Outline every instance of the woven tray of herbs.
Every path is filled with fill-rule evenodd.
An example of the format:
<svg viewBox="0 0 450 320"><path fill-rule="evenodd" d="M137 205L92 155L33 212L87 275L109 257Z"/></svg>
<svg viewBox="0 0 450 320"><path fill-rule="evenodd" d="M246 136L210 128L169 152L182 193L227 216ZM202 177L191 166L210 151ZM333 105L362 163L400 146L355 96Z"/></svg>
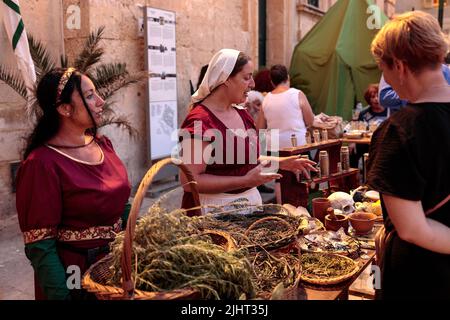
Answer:
<svg viewBox="0 0 450 320"><path fill-rule="evenodd" d="M133 245L133 254L136 258L132 262L133 275L136 290L165 293L175 290L193 290L197 292L196 298L203 299L269 299L272 295L272 291L277 287L288 288L298 284L300 266L299 261L291 255L267 251L263 246L254 251L256 244L240 247L238 242L233 236L237 237L238 231L229 233L223 229L212 229L209 223L211 216L193 217L187 217L182 210L167 212L157 207L152 207L151 212L139 221L136 227ZM123 241L123 234L119 234L112 245L112 255L114 259L110 269L110 277L107 284L113 286L119 285L121 281L121 253ZM255 222L247 222L243 224L251 226ZM201 227L207 225L209 229Z"/></svg>
<svg viewBox="0 0 450 320"><path fill-rule="evenodd" d="M308 220L299 216L291 216L282 206L276 205L263 205L259 206L248 206L246 215L241 213L242 208L240 207L233 210L228 206L223 208L222 212L217 210L214 214L207 215L197 221L197 226L199 229L220 230L228 233L235 240L238 247L246 249L250 251L273 250L279 249L290 244L296 240L298 236L303 234L308 229ZM249 214L248 210L251 210Z"/></svg>
<svg viewBox="0 0 450 320"><path fill-rule="evenodd" d="M301 266L301 280L308 283L316 285L332 285L340 283L352 278L358 272L358 266L356 262L348 257L336 254L324 253L302 253L300 260Z"/></svg>

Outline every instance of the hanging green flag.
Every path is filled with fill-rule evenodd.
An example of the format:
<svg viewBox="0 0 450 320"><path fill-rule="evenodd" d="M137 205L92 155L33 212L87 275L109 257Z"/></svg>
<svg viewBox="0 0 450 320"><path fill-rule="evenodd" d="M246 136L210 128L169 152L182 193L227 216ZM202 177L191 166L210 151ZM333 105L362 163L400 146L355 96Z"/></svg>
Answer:
<svg viewBox="0 0 450 320"><path fill-rule="evenodd" d="M30 99L33 96L32 91L36 81L36 75L33 61L30 53L27 36L25 30L23 20L21 15L19 1L17 0L3 0L3 18L6 31L11 42L12 48L16 56L19 70L20 70L27 88L28 98L27 110L30 112L29 107L31 106Z"/></svg>

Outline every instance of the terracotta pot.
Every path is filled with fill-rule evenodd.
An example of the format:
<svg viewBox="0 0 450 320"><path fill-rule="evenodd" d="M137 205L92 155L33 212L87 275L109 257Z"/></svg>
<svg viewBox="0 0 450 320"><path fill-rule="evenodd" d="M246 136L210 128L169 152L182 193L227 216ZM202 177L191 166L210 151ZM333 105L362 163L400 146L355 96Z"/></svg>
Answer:
<svg viewBox="0 0 450 320"><path fill-rule="evenodd" d="M369 233L373 228L375 221L378 217L376 215L372 213L362 212L356 212L349 215L348 218L353 229L355 229L356 234L360 235Z"/></svg>
<svg viewBox="0 0 450 320"><path fill-rule="evenodd" d="M327 230L337 231L341 228L344 228L344 231L347 232L349 224L348 218L346 215L340 214L335 214L337 220L333 220L329 214L325 216L325 226Z"/></svg>
<svg viewBox="0 0 450 320"><path fill-rule="evenodd" d="M326 198L316 198L312 199L312 210L313 216L319 220L323 223L324 223L325 217L327 214L327 209L332 206L331 205L331 201Z"/></svg>

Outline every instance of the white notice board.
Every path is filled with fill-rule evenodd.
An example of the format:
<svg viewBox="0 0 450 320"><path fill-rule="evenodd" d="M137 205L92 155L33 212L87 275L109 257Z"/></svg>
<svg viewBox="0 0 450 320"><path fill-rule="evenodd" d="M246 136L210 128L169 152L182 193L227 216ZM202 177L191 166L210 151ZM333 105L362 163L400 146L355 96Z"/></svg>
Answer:
<svg viewBox="0 0 450 320"><path fill-rule="evenodd" d="M148 94L148 128L149 154L150 160L157 160L171 155L172 150L176 145L176 141L172 141L172 135L177 129L177 85L176 62L176 17L175 12L148 7L146 7L144 13L146 48L146 65L149 73Z"/></svg>

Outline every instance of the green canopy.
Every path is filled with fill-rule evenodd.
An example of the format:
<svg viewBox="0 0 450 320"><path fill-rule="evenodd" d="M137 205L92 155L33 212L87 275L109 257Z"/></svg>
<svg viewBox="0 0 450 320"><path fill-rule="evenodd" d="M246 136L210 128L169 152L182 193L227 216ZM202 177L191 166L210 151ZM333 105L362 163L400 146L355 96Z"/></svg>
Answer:
<svg viewBox="0 0 450 320"><path fill-rule="evenodd" d="M373 0L338 0L306 36L296 46L293 53L290 70L291 82L292 86L302 90L307 96L316 114L323 112L329 115L338 115L348 120L351 116L355 101L361 102L366 105L363 94L370 83L379 83L381 74L370 52L370 45L379 28L388 20L380 8L373 7ZM379 10L374 13L374 8Z"/></svg>

